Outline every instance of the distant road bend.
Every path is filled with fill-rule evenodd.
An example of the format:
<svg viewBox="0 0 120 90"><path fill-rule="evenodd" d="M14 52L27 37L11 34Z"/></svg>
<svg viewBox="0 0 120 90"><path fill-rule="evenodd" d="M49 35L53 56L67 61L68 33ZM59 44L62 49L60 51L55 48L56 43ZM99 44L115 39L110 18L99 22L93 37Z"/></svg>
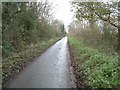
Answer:
<svg viewBox="0 0 120 90"><path fill-rule="evenodd" d="M69 61L69 55L67 41L67 37L65 37L63 38L57 42L52 46L48 49L31 64L26 67L21 73L12 80L10 82L7 88L72 88L76 87L76 86L74 82L74 75L72 71L72 69L70 69Z"/></svg>

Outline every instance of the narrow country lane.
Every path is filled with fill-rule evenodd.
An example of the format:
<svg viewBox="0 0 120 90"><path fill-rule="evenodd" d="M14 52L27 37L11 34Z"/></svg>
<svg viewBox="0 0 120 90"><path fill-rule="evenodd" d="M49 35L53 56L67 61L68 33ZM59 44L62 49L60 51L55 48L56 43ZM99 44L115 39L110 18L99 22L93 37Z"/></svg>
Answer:
<svg viewBox="0 0 120 90"><path fill-rule="evenodd" d="M69 55L67 43L67 37L65 37L60 40L60 41L57 42L45 52L39 57L38 57L36 61L35 61L31 64L25 69L16 77L9 83L8 88L72 88L76 86L74 82L74 76L72 70L71 68L70 70L70 66L69 64L70 60L69 59Z"/></svg>

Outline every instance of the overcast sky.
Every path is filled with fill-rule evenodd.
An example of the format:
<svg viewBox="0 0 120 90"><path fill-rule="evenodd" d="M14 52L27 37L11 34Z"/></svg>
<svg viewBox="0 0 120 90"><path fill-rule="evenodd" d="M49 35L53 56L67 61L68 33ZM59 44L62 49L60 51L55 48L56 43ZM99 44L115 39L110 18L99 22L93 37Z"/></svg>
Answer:
<svg viewBox="0 0 120 90"><path fill-rule="evenodd" d="M73 15L73 12L69 11L71 10L71 7L70 0L49 0L47 1L53 2L54 5L57 5L54 10L55 14L54 12L54 16L55 18L60 20L64 22L65 26L69 25L71 23Z"/></svg>

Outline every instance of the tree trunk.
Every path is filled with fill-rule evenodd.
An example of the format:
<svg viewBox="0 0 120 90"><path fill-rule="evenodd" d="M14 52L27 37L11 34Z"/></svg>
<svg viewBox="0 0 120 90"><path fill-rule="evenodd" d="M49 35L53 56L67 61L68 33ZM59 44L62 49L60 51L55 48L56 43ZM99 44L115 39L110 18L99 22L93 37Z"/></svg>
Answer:
<svg viewBox="0 0 120 90"><path fill-rule="evenodd" d="M120 61L120 15L118 13L118 58ZM120 11L120 2L118 2L118 11ZM120 66L120 63L119 64Z"/></svg>
<svg viewBox="0 0 120 90"><path fill-rule="evenodd" d="M118 53L120 56L120 26L118 26Z"/></svg>

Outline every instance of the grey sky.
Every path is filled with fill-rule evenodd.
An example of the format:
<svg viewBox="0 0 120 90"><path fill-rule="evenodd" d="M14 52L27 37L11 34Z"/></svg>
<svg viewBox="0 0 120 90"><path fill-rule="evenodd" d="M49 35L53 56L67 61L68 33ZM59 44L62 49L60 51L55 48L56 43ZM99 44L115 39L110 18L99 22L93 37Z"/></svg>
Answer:
<svg viewBox="0 0 120 90"><path fill-rule="evenodd" d="M49 0L47 1L53 2L54 5L57 5L54 10L55 14L54 12L54 16L55 18L60 20L64 22L65 26L67 26L71 23L73 15L74 14L70 11L71 9L70 0Z"/></svg>

